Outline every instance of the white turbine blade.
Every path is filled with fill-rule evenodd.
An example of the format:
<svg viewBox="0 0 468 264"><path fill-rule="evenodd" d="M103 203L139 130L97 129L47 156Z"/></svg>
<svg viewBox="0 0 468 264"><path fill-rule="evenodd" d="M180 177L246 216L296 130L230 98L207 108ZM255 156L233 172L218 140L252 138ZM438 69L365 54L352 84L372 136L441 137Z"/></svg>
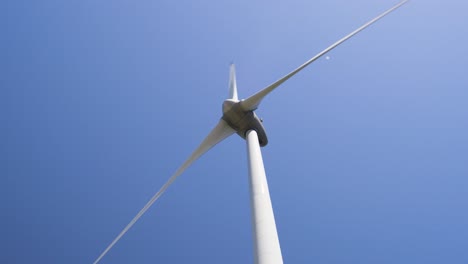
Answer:
<svg viewBox="0 0 468 264"><path fill-rule="evenodd" d="M101 254L94 262L94 264L98 263L106 254L120 239L138 220L151 206L166 190L174 181L177 177L181 175L192 163L214 146L231 135L236 132L223 120L220 120L216 127L211 131L201 144L181 166L177 170L160 189L147 203L140 211L120 233L111 243Z"/></svg>
<svg viewBox="0 0 468 264"><path fill-rule="evenodd" d="M306 67L313 62L339 45L358 33L380 19L409 1L410 0L404 0L378 16L363 25L354 31L347 35L316 55L293 71L288 74L274 83L241 102L241 105L244 110L255 110L258 106L263 98L272 91L284 82Z"/></svg>
<svg viewBox="0 0 468 264"><path fill-rule="evenodd" d="M230 71L229 90L229 95L228 99L233 99L237 101L238 101L237 87L236 80L235 66L236 65L232 64L230 66Z"/></svg>

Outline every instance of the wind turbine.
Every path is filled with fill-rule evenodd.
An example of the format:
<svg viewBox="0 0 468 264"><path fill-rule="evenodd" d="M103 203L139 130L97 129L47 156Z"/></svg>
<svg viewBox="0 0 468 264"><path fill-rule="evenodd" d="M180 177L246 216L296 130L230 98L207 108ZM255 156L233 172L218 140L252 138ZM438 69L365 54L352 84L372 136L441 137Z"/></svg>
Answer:
<svg viewBox="0 0 468 264"><path fill-rule="evenodd" d="M229 91L228 98L223 102L222 109L223 114L217 125L210 132L200 145L178 169L109 245L93 263L98 263L107 253L166 190L192 163L214 146L233 134L236 133L247 141L249 179L254 245L254 263L259 264L278 264L283 263L269 191L260 147L267 145L268 139L261 120L255 113L263 98L283 83L316 60L361 31L409 1L404 0L363 25L331 45L291 72L270 85L244 100L238 100L235 67L232 63L230 69Z"/></svg>

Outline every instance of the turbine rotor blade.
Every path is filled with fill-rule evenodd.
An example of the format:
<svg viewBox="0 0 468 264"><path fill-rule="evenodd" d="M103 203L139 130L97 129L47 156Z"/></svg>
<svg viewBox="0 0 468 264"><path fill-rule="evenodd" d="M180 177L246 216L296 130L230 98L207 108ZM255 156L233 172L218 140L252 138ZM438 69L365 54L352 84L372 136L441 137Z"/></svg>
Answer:
<svg viewBox="0 0 468 264"><path fill-rule="evenodd" d="M410 0L404 0L368 22L363 25L346 36L342 38L330 46L313 57L297 68L274 83L253 95L246 99L241 101L241 105L244 110L254 110L258 108L258 106L263 98L280 85L310 64L318 59L336 47L355 35L377 21L409 1Z"/></svg>
<svg viewBox="0 0 468 264"><path fill-rule="evenodd" d="M225 139L231 135L235 132L225 121L221 119L215 128L213 128L209 134L195 151L191 155L177 170L151 199L147 203L139 212L119 234L94 262L94 264L97 264L107 253L121 238L139 219L152 205L166 190L176 179L179 176L196 160L214 146Z"/></svg>
<svg viewBox="0 0 468 264"><path fill-rule="evenodd" d="M235 66L236 65L232 64L230 66L230 71L229 90L229 94L228 99L233 99L237 101L238 101L237 87L236 80Z"/></svg>

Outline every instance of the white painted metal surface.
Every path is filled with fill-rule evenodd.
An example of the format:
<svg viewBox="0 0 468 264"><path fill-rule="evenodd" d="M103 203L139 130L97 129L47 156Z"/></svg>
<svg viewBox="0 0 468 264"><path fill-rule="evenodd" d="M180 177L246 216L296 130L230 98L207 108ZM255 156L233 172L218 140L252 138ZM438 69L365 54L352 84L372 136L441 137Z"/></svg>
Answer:
<svg viewBox="0 0 468 264"><path fill-rule="evenodd" d="M251 208L253 231L254 253L255 264L283 264L281 251L270 196L261 152L258 137L255 130L249 130L246 137L247 145L249 175Z"/></svg>

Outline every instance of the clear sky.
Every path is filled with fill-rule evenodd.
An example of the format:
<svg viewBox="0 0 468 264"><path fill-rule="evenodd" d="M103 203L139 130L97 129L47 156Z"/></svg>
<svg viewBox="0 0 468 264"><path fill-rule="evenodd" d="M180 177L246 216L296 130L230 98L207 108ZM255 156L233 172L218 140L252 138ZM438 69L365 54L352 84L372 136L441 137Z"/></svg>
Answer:
<svg viewBox="0 0 468 264"><path fill-rule="evenodd" d="M263 1L125 1L121 0L41 1L14 0L1 3L0 143L1 207L0 263L91 263L153 195L218 121L221 115L221 104L227 94L230 61L236 64L239 96L243 98L270 84L337 40L397 2L388 0ZM262 149L285 263L468 263L468 29L466 1L413 0L333 51L284 84L264 101L257 113L263 120L269 136L269 145ZM235 135L210 151L185 172L100 263L253 263L245 143Z"/></svg>

